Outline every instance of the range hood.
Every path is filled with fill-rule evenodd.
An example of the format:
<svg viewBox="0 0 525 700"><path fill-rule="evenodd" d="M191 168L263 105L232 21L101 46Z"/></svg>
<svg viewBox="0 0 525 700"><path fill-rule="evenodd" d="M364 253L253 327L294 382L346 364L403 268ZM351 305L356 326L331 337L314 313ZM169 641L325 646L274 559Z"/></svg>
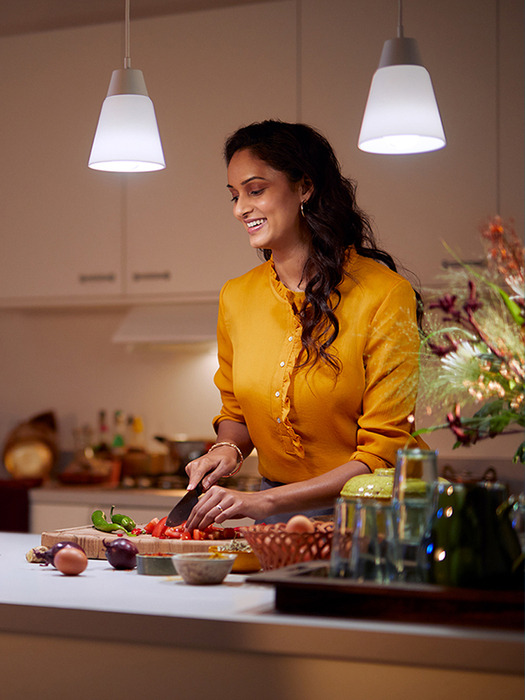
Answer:
<svg viewBox="0 0 525 700"><path fill-rule="evenodd" d="M202 302L171 304L142 305L132 308L128 313L112 337L113 343L140 344L182 344L208 342L216 340L216 330L218 310L218 300L209 302Z"/></svg>

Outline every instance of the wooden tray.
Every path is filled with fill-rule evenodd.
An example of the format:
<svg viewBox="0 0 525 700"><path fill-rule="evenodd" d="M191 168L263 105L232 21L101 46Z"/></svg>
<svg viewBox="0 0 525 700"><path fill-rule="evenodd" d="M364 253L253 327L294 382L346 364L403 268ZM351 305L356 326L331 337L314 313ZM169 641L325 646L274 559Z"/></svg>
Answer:
<svg viewBox="0 0 525 700"><path fill-rule="evenodd" d="M105 559L104 540L111 541L118 538L118 535L111 533L104 533L97 530L92 526L85 526L63 529L41 533L41 544L50 547L58 542L68 540L79 544L84 550L89 559ZM150 535L141 535L129 538L136 546L140 554L150 554L192 552L208 552L209 545L230 545L234 540L179 540L154 538Z"/></svg>
<svg viewBox="0 0 525 700"><path fill-rule="evenodd" d="M329 566L322 560L297 564L275 570L258 573L247 578L245 582L274 585L276 589L276 606L278 610L288 613L345 617L415 623L472 626L519 630L524 629L524 606L525 598L523 590L513 591L495 591L445 587L427 584L402 584L398 583L382 584L356 582L349 579L329 578Z"/></svg>

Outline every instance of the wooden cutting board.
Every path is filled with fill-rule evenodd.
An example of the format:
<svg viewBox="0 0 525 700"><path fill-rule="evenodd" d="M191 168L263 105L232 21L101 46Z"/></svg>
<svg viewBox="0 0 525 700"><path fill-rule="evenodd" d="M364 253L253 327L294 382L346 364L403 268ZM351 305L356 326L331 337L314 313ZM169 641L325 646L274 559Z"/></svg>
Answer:
<svg viewBox="0 0 525 700"><path fill-rule="evenodd" d="M105 559L104 540L111 541L118 538L118 535L111 533L103 533L91 526L87 525L78 527L45 532L41 536L41 545L49 547L61 541L73 541L81 546L89 559ZM230 545L234 540L179 540L154 538L150 535L141 535L129 538L137 548L140 554L155 554L168 553L172 554L184 552L208 552L209 545Z"/></svg>

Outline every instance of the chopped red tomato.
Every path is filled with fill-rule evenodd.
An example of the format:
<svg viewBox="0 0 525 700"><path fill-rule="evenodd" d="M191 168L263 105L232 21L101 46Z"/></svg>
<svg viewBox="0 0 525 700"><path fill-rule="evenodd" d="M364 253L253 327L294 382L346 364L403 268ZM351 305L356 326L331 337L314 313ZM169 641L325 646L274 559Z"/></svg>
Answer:
<svg viewBox="0 0 525 700"><path fill-rule="evenodd" d="M237 536L238 536L235 528L226 527L222 529L221 534L221 538L224 539L233 539Z"/></svg>
<svg viewBox="0 0 525 700"><path fill-rule="evenodd" d="M156 523L151 533L153 537L156 537L161 538L164 536L164 532L166 529L166 525L165 525L167 518L167 516L165 516Z"/></svg>
<svg viewBox="0 0 525 700"><path fill-rule="evenodd" d="M175 527L166 527L166 517L161 519L154 518L145 526L141 532L150 534L154 537L163 538L187 540L219 540L234 539L241 536L238 528L226 527L219 527L214 525L210 525L203 530L194 529L191 533L185 529L185 522Z"/></svg>
<svg viewBox="0 0 525 700"><path fill-rule="evenodd" d="M181 539L183 532L184 534L184 529L179 526L177 527L168 527L164 530L163 537L171 539Z"/></svg>
<svg viewBox="0 0 525 700"><path fill-rule="evenodd" d="M144 526L144 529L147 534L151 534L153 531L155 527L159 522L159 518L153 518L151 521Z"/></svg>

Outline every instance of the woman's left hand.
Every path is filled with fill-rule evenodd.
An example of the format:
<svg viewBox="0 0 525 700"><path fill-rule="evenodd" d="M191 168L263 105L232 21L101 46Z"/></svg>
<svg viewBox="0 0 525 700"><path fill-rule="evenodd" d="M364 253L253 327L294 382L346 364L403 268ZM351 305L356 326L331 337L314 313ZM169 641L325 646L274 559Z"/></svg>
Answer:
<svg viewBox="0 0 525 700"><path fill-rule="evenodd" d="M189 516L185 526L187 530L198 529L202 530L214 523L221 523L227 520L236 519L247 517L255 519L262 519L268 515L265 492L241 492L218 486L213 486L203 494Z"/></svg>

